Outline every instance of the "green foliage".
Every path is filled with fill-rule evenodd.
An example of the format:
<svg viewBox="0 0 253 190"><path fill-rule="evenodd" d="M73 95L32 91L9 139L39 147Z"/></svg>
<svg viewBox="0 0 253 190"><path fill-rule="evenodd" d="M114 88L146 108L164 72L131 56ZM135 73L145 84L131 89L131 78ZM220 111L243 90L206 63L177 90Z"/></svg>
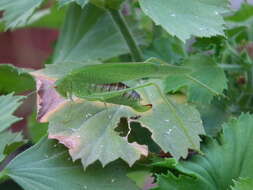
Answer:
<svg viewBox="0 0 253 190"><path fill-rule="evenodd" d="M34 90L35 88L35 82L31 75L29 74L28 73L26 70L15 67L9 64L1 64L0 67L0 92L6 94L13 92L18 93L24 92L30 90Z"/></svg>
<svg viewBox="0 0 253 190"><path fill-rule="evenodd" d="M15 116L12 115L15 110L21 105L22 101L24 98L23 96L13 96L12 94L8 94L8 95L5 96L5 95L0 96L0 124L1 122L0 128L0 132L1 132L8 128L12 124L22 119Z"/></svg>
<svg viewBox="0 0 253 190"><path fill-rule="evenodd" d="M169 33L174 36L176 36L183 41L189 39L192 35L202 37L208 37L216 35L224 35L223 31L225 23L221 15L223 13L226 11L228 0L211 0L207 1L199 0L155 0L140 0L140 4L142 9L156 24L160 25Z"/></svg>
<svg viewBox="0 0 253 190"><path fill-rule="evenodd" d="M243 114L237 119L233 119L223 126L223 133L216 139L206 139L205 145L202 146L203 156L199 155L193 156L190 160L177 163L172 160L164 163L166 167L177 171L178 175L176 176L170 171L165 174L159 175L158 180L159 187L155 190L164 190L169 188L174 189L186 190L191 189L215 189L226 190L233 184L233 180L237 180L239 178L252 178L253 175L252 170L253 165L252 156L253 152L251 146L249 146L252 136L253 116L249 114Z"/></svg>
<svg viewBox="0 0 253 190"><path fill-rule="evenodd" d="M37 83L37 118L41 123L37 123L35 113L29 116L24 135L35 145L17 156L9 163L7 158L0 166L0 188L6 189L12 179L25 190L73 189L112 190L131 190L146 189L165 190L169 189L220 190L245 190L252 189L253 150L251 145L253 120L253 76L252 61L253 55L252 6L244 3L239 11L228 12L228 0L137 0L133 1L113 0L58 0L54 1L30 0L1 0L0 9L3 13L0 25L0 30L24 27L42 27L60 29L60 36L56 43L50 62L44 69L31 72ZM6 129L20 119L12 115L24 98L9 93L22 93L35 88L34 80L27 71L3 63L0 67L0 93L9 95L0 96L0 162L12 152L19 152L18 147L24 143L21 133L13 133ZM61 145L42 136L57 140Z"/></svg>
<svg viewBox="0 0 253 190"><path fill-rule="evenodd" d="M99 190L103 189L108 190L116 190L120 189L125 190L131 189L132 190L138 190L137 186L126 177L128 168L121 162L103 168L98 164L94 164L85 171L83 169L79 162L73 163L69 157L67 151L63 147L51 140L47 140L44 137L40 142L21 154L12 161L8 165L5 169L4 174L7 175L16 181L24 190L35 189L43 190L58 189L67 190L71 189L80 190L86 189Z"/></svg>
<svg viewBox="0 0 253 190"><path fill-rule="evenodd" d="M193 69L193 73L189 76L181 77L169 77L166 81L166 91L171 91L175 92L183 87L187 87L188 93L188 100L192 102L206 103L210 103L214 95L219 95L223 93L223 90L227 88L227 80L223 70L220 68L218 66L210 57L202 55L195 55L185 60L183 65L187 66Z"/></svg>

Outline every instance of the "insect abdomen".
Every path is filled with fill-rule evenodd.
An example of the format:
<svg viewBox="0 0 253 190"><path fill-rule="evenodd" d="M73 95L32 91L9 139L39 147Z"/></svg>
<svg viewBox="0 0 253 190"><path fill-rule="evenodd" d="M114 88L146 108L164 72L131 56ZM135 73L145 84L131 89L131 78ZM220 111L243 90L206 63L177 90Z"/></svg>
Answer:
<svg viewBox="0 0 253 190"><path fill-rule="evenodd" d="M105 92L116 91L126 89L130 87L123 83L118 82L120 83L104 84L94 84L90 87L93 88L92 91L99 92ZM119 96L119 97L124 98L131 101L140 101L141 99L140 95L135 91L133 89L132 91L126 92Z"/></svg>

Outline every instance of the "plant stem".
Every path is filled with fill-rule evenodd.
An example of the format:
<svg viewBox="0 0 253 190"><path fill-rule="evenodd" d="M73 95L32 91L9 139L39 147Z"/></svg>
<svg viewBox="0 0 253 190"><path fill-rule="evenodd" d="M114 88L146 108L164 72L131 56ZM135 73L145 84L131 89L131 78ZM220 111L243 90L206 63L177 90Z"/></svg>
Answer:
<svg viewBox="0 0 253 190"><path fill-rule="evenodd" d="M124 17L119 10L108 9L112 17L114 22L120 31L123 37L126 42L131 53L131 54L133 61L140 62L144 60L142 54L142 53L134 38L132 33L129 28L129 27L126 22L124 18Z"/></svg>

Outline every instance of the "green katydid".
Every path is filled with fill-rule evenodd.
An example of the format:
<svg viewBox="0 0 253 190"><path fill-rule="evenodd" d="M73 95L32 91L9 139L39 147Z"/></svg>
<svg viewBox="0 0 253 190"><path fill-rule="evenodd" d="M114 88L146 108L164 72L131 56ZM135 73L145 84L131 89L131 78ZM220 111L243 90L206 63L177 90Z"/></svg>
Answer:
<svg viewBox="0 0 253 190"><path fill-rule="evenodd" d="M167 77L171 75L181 75L188 74L192 71L188 68L167 64L157 64L150 62L145 63L109 63L94 65L85 66L71 72L62 78L56 81L56 89L63 97L67 97L73 95L77 97L85 99L89 101L101 101L107 103L111 103L130 106L135 110L140 112L144 112L150 109L152 105L141 105L140 101L140 97L137 92L133 91L136 89L142 88L153 85L161 92L157 86L153 83L149 83L145 84L135 87L129 87L120 82L145 78L163 78Z"/></svg>

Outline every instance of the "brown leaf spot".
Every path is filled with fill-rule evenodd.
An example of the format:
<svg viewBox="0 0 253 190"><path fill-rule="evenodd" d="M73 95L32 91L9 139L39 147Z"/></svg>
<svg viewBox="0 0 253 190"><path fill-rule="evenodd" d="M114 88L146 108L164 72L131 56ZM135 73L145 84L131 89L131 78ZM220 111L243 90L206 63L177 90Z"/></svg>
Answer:
<svg viewBox="0 0 253 190"><path fill-rule="evenodd" d="M67 102L67 100L61 97L57 92L54 87L54 83L56 80L43 75L39 75L36 73L30 73L34 75L36 80L37 98L37 117L38 121L43 122L48 122L48 119L50 115L56 111L58 107Z"/></svg>
<svg viewBox="0 0 253 190"><path fill-rule="evenodd" d="M80 140L79 138L81 137L74 135L70 136L58 135L49 135L48 138L51 139L57 139L59 142L60 143L67 147L69 150L69 152L72 156L74 153L79 148L80 144Z"/></svg>
<svg viewBox="0 0 253 190"><path fill-rule="evenodd" d="M142 155L147 156L148 156L148 147L145 145L141 145L135 142L130 144L135 147Z"/></svg>

